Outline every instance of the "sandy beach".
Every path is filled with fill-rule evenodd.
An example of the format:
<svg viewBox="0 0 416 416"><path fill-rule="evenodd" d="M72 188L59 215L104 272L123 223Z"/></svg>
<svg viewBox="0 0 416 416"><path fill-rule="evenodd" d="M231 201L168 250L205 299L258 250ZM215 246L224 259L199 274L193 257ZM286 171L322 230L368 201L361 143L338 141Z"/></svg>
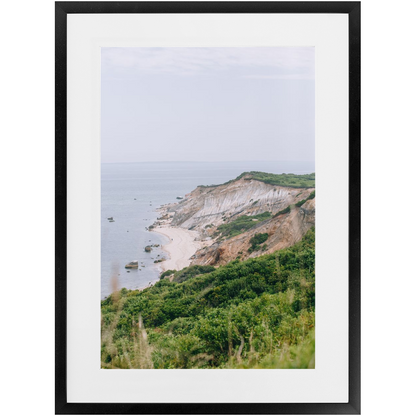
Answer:
<svg viewBox="0 0 416 416"><path fill-rule="evenodd" d="M179 270L188 266L191 262L190 257L199 249L203 246L203 243L195 240L199 235L196 231L192 231L179 227L173 227L169 225L156 227L152 231L157 232L164 235L170 239L170 242L163 246L162 249L168 253L170 258L160 264L163 270L163 271L170 270Z"/></svg>

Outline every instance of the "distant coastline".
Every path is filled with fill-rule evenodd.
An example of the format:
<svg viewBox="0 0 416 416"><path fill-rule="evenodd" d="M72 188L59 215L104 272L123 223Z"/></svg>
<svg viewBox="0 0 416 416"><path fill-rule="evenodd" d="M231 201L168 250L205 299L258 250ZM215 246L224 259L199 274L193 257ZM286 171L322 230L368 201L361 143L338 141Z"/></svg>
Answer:
<svg viewBox="0 0 416 416"><path fill-rule="evenodd" d="M268 211L273 215L301 199L307 198L309 190L296 197L302 190L294 190L294 201L276 199L277 193L266 195L268 188L271 193L276 185L266 184L270 174L260 177L258 172L275 172L272 179L280 180L283 171L299 173L308 170L308 166L260 163L234 163L226 164L213 162L203 165L196 163L167 163L161 168L160 164L146 163L102 164L101 231L101 294L102 300L113 292L112 276L117 276L117 287L135 290L157 283L163 270L178 269L196 264L223 264L238 257L244 258L255 256L259 253L248 254L250 234L236 236L225 234L221 237L219 226L234 227L233 220L245 215L252 216L262 230L251 228L253 235L257 232L270 232L271 236L267 243L269 251L282 248L274 239L275 233L261 215ZM171 229L191 235L187 240L192 249L185 252L179 247L179 240ZM138 269L126 269L124 265L136 260L140 262ZM236 178L248 171L252 172L253 181ZM286 235L275 236L286 244ZM148 245L153 246L150 253L143 250ZM239 196L236 201L232 196L235 190ZM241 247L242 242L237 239L243 239L247 242ZM113 217L115 222L109 222L108 217ZM211 188L206 184L218 184ZM158 227L160 232L151 233ZM292 237L298 240L298 233ZM269 224L276 223L274 218ZM178 196L185 197L179 201ZM290 189L284 187L283 192ZM295 215L296 208L291 212ZM231 181L228 187L225 183Z"/></svg>

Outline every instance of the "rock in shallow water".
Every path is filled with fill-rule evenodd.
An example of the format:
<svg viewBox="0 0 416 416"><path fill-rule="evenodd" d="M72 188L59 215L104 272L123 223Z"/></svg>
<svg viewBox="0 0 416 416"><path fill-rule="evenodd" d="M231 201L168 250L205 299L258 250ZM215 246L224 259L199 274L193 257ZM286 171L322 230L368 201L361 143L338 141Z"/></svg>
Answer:
<svg viewBox="0 0 416 416"><path fill-rule="evenodd" d="M133 261L125 265L125 268L128 269L138 268L138 261Z"/></svg>

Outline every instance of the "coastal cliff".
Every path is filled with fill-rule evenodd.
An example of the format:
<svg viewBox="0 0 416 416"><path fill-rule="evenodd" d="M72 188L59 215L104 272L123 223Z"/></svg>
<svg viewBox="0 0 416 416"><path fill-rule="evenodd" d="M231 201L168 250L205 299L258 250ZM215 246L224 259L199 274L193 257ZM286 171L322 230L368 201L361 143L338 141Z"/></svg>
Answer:
<svg viewBox="0 0 416 416"><path fill-rule="evenodd" d="M165 235L170 241L162 247L171 258L161 262L164 271L155 285L142 290L128 291L124 289L101 302L102 332L101 368L155 368L159 369L188 368L315 368L315 175L277 175L258 172L248 172L229 182L216 186L200 186L176 203L161 206L158 220L148 228Z"/></svg>
<svg viewBox="0 0 416 416"><path fill-rule="evenodd" d="M205 245L192 256L192 265L221 265L238 258L242 260L273 252L291 246L300 240L315 223L315 200L314 175L282 175L264 174L260 172L246 172L234 180L221 185L199 186L178 203L167 205L162 208L162 215L154 226L166 224L198 232L199 238Z"/></svg>

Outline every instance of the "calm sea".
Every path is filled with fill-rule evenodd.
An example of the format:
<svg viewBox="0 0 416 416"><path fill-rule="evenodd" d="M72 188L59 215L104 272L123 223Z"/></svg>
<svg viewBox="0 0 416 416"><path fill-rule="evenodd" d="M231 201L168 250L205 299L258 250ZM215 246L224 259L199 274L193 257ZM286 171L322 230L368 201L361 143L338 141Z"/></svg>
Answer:
<svg viewBox="0 0 416 416"><path fill-rule="evenodd" d="M245 171L262 171L272 173L292 173L301 174L314 172L314 163L298 162L191 162L151 162L147 163L101 164L101 294L102 300L112 292L111 277L115 275L118 279L118 288L136 289L144 287L158 280L160 270L154 262L158 254L164 254L160 248L154 249L150 254L144 251L145 246L151 244L167 244L167 238L156 233L148 232L145 228L152 224L158 216L156 210L160 205L177 201L176 197L185 195L200 185L220 184L236 177ZM146 266L140 269L133 269L128 273L124 266L135 259ZM114 217L114 222L108 222L108 217Z"/></svg>

